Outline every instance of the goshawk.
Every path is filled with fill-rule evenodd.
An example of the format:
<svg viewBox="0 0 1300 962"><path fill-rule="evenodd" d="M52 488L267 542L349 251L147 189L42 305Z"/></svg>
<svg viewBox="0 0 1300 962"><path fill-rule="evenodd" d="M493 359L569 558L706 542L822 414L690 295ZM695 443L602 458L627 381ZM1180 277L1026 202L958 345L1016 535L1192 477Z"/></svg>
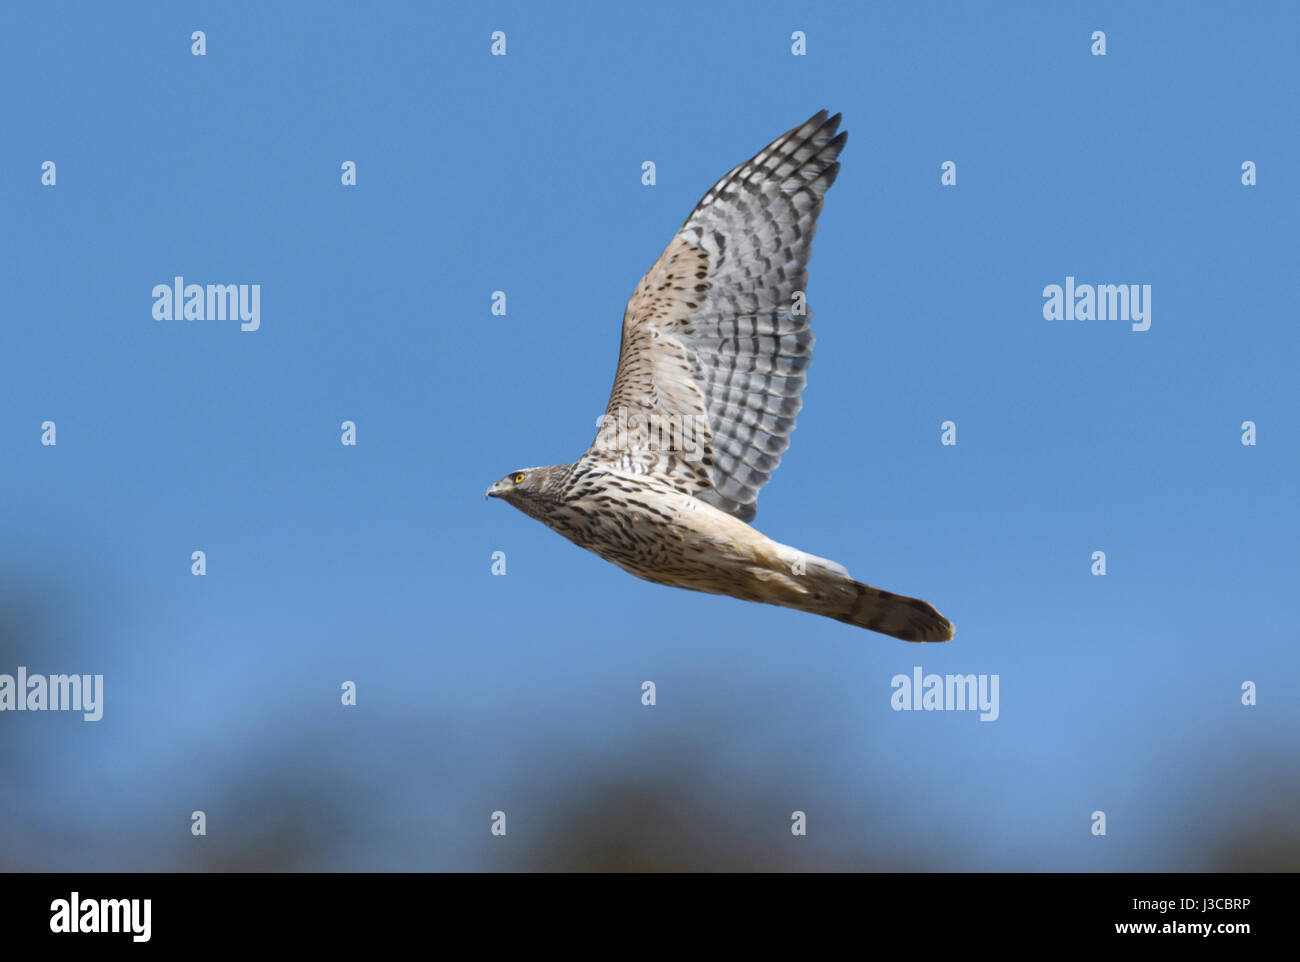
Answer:
<svg viewBox="0 0 1300 962"><path fill-rule="evenodd" d="M778 465L794 428L814 339L805 295L811 243L826 192L836 178L847 133L838 131L840 116L821 111L732 170L708 191L634 291L624 314L620 358L610 401L593 445L576 463L514 470L487 491L634 575L656 583L804 610L909 641L944 641L953 638L954 627L928 603L856 582L842 565L775 542L751 527L758 493Z"/></svg>

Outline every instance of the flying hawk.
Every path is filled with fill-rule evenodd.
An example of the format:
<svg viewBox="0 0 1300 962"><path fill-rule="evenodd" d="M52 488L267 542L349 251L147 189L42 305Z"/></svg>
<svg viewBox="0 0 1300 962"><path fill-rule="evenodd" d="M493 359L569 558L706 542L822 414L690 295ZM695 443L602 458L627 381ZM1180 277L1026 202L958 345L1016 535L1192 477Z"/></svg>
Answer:
<svg viewBox="0 0 1300 962"><path fill-rule="evenodd" d="M838 156L848 136L824 109L732 170L708 191L634 291L624 314L620 358L609 404L591 448L576 463L514 470L486 490L629 573L655 583L799 609L914 642L951 640L953 625L925 601L887 592L853 580L843 565L776 543L746 523L755 517L757 494L777 467L794 428L814 339L804 295L812 240L825 194L839 173Z"/></svg>

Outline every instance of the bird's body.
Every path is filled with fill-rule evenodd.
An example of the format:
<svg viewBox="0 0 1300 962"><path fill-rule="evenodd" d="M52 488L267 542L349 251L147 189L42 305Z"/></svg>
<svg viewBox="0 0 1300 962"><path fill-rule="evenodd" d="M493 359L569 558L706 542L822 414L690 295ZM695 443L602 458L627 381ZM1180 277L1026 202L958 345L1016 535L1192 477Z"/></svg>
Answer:
<svg viewBox="0 0 1300 962"><path fill-rule="evenodd" d="M663 585L717 594L728 594L748 600L764 600L758 588L762 579L780 576L778 552L782 547L747 524L657 478L616 469L586 468L574 465L576 475L553 511L538 518L563 536L638 577Z"/></svg>
<svg viewBox="0 0 1300 962"><path fill-rule="evenodd" d="M731 172L708 193L634 292L625 314L619 367L607 412L592 448L576 463L516 471L488 489L575 543L643 579L664 585L805 610L915 642L951 639L953 626L925 601L892 594L854 581L843 566L773 541L751 526L757 496L788 445L814 343L804 293L807 257L824 193L834 179L845 134L835 136L839 119L822 111Z"/></svg>

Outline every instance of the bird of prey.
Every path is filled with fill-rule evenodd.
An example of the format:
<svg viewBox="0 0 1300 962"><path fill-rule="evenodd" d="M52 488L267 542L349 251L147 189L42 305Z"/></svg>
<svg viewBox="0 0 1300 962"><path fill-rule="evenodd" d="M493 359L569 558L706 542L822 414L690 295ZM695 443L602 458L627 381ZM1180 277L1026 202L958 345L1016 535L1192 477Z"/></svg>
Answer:
<svg viewBox="0 0 1300 962"><path fill-rule="evenodd" d="M838 131L841 117L822 110L732 170L708 191L634 290L624 314L619 362L608 407L590 449L575 463L514 470L488 488L486 495L504 500L579 545L643 579L665 585L798 609L913 642L950 640L954 626L927 602L858 583L841 564L776 543L751 526L758 493L780 462L794 428L814 339L804 295L812 240L825 194L836 178L847 133Z"/></svg>

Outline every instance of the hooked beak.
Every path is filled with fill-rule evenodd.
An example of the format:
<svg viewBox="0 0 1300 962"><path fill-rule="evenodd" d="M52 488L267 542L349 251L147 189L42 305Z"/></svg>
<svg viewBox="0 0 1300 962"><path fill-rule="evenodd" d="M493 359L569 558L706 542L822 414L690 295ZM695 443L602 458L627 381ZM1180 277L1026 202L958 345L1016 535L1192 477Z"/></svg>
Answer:
<svg viewBox="0 0 1300 962"><path fill-rule="evenodd" d="M498 481L489 486L485 493L485 498L499 497L502 485L501 481Z"/></svg>

